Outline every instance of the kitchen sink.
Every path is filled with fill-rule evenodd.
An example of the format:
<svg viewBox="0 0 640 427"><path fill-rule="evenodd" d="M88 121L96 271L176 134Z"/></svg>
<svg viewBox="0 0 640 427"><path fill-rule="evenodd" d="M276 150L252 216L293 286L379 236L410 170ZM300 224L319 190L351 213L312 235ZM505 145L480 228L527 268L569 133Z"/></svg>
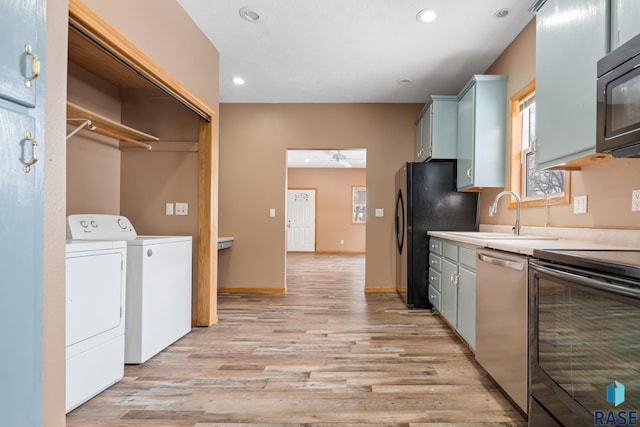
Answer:
<svg viewBox="0 0 640 427"><path fill-rule="evenodd" d="M515 235L511 233L485 232L455 232L455 234L459 236L482 240L557 240L557 238L549 236L527 235Z"/></svg>

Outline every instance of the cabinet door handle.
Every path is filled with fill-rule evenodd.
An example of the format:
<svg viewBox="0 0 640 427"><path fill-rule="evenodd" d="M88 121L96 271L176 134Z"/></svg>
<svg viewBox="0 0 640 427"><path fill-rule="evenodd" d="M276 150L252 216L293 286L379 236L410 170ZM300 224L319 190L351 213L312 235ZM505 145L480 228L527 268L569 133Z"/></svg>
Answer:
<svg viewBox="0 0 640 427"><path fill-rule="evenodd" d="M470 167L469 169L467 169L466 173L468 178L471 179L472 177L472 171Z"/></svg>
<svg viewBox="0 0 640 427"><path fill-rule="evenodd" d="M31 133L27 130L24 135L24 140L28 141L31 143L32 151L32 157L30 161L25 163L24 166L24 172L28 174L31 170L31 166L37 162L38 161L37 154L37 150L38 142L34 139L32 137Z"/></svg>
<svg viewBox="0 0 640 427"><path fill-rule="evenodd" d="M459 281L459 275L455 273L453 273L450 278L450 282L454 285L457 286Z"/></svg>
<svg viewBox="0 0 640 427"><path fill-rule="evenodd" d="M41 65L38 55L32 49L31 45L27 44L25 47L25 51L28 55L32 56L32 76L25 78L24 84L27 88L31 87L33 81L38 77L40 73Z"/></svg>

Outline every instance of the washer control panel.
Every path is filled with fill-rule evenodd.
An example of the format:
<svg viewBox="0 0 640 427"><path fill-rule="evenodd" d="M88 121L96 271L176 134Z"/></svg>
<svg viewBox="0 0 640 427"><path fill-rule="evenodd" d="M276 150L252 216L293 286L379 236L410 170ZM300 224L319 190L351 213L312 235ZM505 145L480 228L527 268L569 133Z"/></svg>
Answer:
<svg viewBox="0 0 640 427"><path fill-rule="evenodd" d="M67 239L78 240L122 240L133 239L138 236L130 222L126 217L118 215L92 214L76 214L67 216Z"/></svg>

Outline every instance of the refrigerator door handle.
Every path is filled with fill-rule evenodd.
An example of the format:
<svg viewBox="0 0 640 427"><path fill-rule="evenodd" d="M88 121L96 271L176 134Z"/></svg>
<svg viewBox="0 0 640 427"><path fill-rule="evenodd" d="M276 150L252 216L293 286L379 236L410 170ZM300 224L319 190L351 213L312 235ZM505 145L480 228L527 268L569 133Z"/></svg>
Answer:
<svg viewBox="0 0 640 427"><path fill-rule="evenodd" d="M402 254L404 244L405 216L405 212L403 196L401 191L399 191L396 202L395 228L396 240L397 246L400 254ZM402 224L399 222L402 221Z"/></svg>

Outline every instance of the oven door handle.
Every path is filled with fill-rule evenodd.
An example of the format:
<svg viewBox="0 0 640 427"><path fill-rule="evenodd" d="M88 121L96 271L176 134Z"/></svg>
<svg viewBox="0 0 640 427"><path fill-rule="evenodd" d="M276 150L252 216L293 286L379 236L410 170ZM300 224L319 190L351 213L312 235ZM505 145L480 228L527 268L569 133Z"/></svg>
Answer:
<svg viewBox="0 0 640 427"><path fill-rule="evenodd" d="M640 291L626 286L616 284L602 280L597 280L577 274L565 271L561 271L546 267L536 263L530 263L530 267L533 271L542 273L553 278L561 281L573 287L582 286L590 288L594 290L608 293L612 293L617 295L636 299L640 299Z"/></svg>
<svg viewBox="0 0 640 427"><path fill-rule="evenodd" d="M477 254L479 260L490 264L518 271L524 271L524 263L518 262L513 261L493 256L490 256L482 254Z"/></svg>

